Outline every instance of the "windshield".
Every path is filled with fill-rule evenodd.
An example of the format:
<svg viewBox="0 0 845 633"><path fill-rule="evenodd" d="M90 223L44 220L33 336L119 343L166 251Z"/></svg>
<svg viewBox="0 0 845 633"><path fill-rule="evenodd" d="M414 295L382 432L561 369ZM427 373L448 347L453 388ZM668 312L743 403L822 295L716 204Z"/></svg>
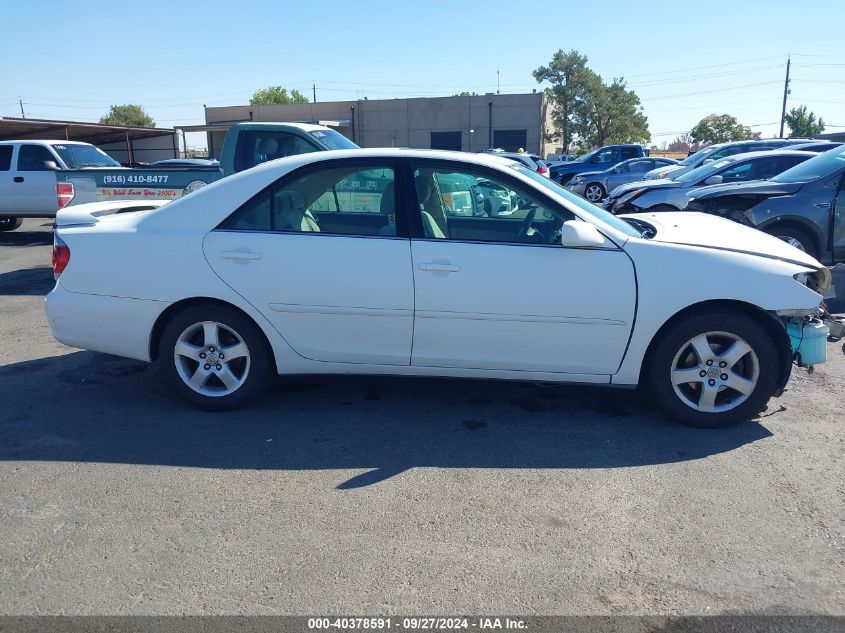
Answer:
<svg viewBox="0 0 845 633"><path fill-rule="evenodd" d="M334 130L314 130L309 133L330 149L334 150L347 149L358 149L359 146L340 133Z"/></svg>
<svg viewBox="0 0 845 633"><path fill-rule="evenodd" d="M631 237L642 237L641 233L619 218L576 195L569 192L558 183L553 180L527 168L520 164L514 164L509 166L522 174L528 176L531 180L564 198L569 202L594 218L610 226L620 232Z"/></svg>
<svg viewBox="0 0 845 633"><path fill-rule="evenodd" d="M679 165L689 166L697 164L699 161L704 160L719 148L716 146L711 146L698 151L678 163Z"/></svg>
<svg viewBox="0 0 845 633"><path fill-rule="evenodd" d="M705 178L720 169L728 165L734 161L728 160L722 160L720 161L714 162L702 165L676 178L676 182L687 184L694 183L700 179Z"/></svg>
<svg viewBox="0 0 845 633"><path fill-rule="evenodd" d="M821 154L789 169L771 179L771 180L782 183L792 183L805 182L832 175L841 168L845 166L845 148L837 148Z"/></svg>
<svg viewBox="0 0 845 633"><path fill-rule="evenodd" d="M101 150L91 145L57 144L52 146L67 166L71 169L90 167L120 167L121 165Z"/></svg>
<svg viewBox="0 0 845 633"><path fill-rule="evenodd" d="M577 158L569 162L576 162L581 163L589 161L594 156L595 156L599 149L590 152Z"/></svg>

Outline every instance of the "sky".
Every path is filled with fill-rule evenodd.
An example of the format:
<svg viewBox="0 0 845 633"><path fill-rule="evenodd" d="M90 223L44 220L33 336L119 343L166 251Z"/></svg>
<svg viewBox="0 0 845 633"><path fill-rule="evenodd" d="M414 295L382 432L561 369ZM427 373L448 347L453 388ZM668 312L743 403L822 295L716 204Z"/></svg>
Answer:
<svg viewBox="0 0 845 633"><path fill-rule="evenodd" d="M787 57L792 58L789 106L806 105L825 120L828 131L845 130L845 47L841 46L841 29L845 21L845 0L784 0L704 1L622 0L534 2L511 0L358 0L307 2L146 1L138 4L78 0L74 2L4 2L0 46L0 116L20 116L22 107L27 117L95 121L108 112L110 104L139 103L161 127L204 123L203 105L245 105L254 91L273 84L298 89L311 98L315 83L318 101L452 95L465 90L481 93L496 91L498 74L501 93L520 93L542 88L532 77L532 70L549 63L555 51L575 49L588 57L588 65L606 80L622 76L641 98L655 145L670 141L709 113L729 113L767 138L778 134ZM205 134L188 135L188 147L205 146Z"/></svg>

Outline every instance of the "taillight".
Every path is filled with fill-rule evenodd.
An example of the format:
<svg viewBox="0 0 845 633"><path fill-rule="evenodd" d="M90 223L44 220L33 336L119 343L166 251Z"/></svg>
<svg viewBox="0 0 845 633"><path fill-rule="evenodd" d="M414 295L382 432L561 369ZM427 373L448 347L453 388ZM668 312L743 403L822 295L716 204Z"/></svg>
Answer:
<svg viewBox="0 0 845 633"><path fill-rule="evenodd" d="M549 173L549 171L548 167L543 166L539 166L541 167L538 167L537 172L543 175L545 175Z"/></svg>
<svg viewBox="0 0 845 633"><path fill-rule="evenodd" d="M58 278L60 274L64 271L70 259L70 250L66 243L63 242L59 236L54 234L54 241L52 253L52 265L54 274L54 278Z"/></svg>
<svg viewBox="0 0 845 633"><path fill-rule="evenodd" d="M74 196L74 187L72 183L56 183L56 189L58 201L58 206L60 209L66 206L70 203Z"/></svg>

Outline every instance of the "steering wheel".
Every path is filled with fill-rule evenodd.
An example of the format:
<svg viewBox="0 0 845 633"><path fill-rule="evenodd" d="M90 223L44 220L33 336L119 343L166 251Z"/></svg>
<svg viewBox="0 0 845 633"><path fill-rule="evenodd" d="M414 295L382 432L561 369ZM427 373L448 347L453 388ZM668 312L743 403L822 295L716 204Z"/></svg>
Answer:
<svg viewBox="0 0 845 633"><path fill-rule="evenodd" d="M528 236L532 224L537 212L537 206L530 208L519 229L518 236L521 240L525 240Z"/></svg>

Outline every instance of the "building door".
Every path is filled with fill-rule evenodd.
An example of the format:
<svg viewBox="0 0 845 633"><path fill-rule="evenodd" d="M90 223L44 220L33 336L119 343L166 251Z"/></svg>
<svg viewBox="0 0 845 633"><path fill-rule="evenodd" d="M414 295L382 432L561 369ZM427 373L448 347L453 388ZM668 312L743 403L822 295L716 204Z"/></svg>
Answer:
<svg viewBox="0 0 845 633"><path fill-rule="evenodd" d="M515 152L521 149L525 151L527 142L527 132L524 128L517 130L494 130L494 140L493 144L495 148L499 148L506 151Z"/></svg>
<svg viewBox="0 0 845 633"><path fill-rule="evenodd" d="M431 132L431 149L458 151L462 151L462 135L460 131L455 131L453 132Z"/></svg>

